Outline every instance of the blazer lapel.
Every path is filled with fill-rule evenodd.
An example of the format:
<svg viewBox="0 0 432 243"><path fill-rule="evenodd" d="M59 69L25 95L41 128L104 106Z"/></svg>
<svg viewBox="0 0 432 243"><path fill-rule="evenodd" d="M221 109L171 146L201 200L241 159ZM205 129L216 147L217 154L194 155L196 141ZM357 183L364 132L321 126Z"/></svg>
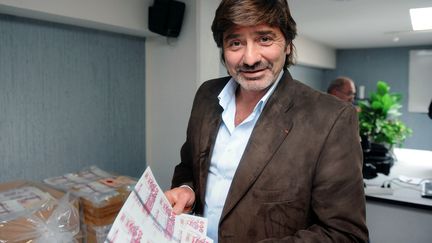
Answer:
<svg viewBox="0 0 432 243"><path fill-rule="evenodd" d="M221 115L223 108L219 104L217 96L225 85L228 82L229 78L225 78L223 82L220 82L219 86L215 87L215 90L211 91L212 96L208 96L203 102L206 111L202 111L205 115L201 123L200 133L199 140L199 154L200 158L199 169L199 175L198 190L200 193L199 197L203 203L205 198L206 183L210 165L210 160L213 148L218 132L222 120Z"/></svg>
<svg viewBox="0 0 432 243"><path fill-rule="evenodd" d="M220 126L221 120L221 114L220 116L221 111L216 110L209 113L214 114L209 117L208 122L204 121L203 126L207 127L201 130L207 132L201 136L205 139L200 142L200 159L201 163L199 165L199 185L198 191L200 192L200 196L201 202L204 202L205 196L206 185L207 177L209 172L210 162L212 152L217 135ZM223 109L219 106L220 110Z"/></svg>
<svg viewBox="0 0 432 243"><path fill-rule="evenodd" d="M294 104L294 92L288 87L292 80L288 71L286 71L273 94L268 101L252 133L242 158L237 169L230 188L221 217L220 223L250 188L261 173L281 144L285 139L289 133L292 127L292 116L289 115L288 112Z"/></svg>

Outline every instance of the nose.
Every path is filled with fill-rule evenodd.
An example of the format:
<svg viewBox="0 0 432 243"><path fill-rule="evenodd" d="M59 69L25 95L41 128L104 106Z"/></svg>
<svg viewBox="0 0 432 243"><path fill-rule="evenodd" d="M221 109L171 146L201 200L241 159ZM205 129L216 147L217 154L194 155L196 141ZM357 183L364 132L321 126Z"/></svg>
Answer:
<svg viewBox="0 0 432 243"><path fill-rule="evenodd" d="M252 66L261 61L261 55L258 47L252 43L248 43L245 49L245 52L243 58L243 63L249 66Z"/></svg>

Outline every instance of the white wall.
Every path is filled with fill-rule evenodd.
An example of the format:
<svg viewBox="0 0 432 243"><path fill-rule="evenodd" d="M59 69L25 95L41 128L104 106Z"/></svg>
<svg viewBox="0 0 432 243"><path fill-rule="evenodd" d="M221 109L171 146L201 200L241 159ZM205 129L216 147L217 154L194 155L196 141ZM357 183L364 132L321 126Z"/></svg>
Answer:
<svg viewBox="0 0 432 243"><path fill-rule="evenodd" d="M185 139L187 124L193 99L197 86L198 62L197 58L198 54L197 44L196 11L196 3L192 0L183 0L186 4L185 16L180 36L176 39L168 40L162 37L154 38L148 38L146 42L146 123L147 127L146 132L146 152L148 165L151 166L156 178L163 189L169 189L171 178L175 165L180 162L180 148Z"/></svg>
<svg viewBox="0 0 432 243"><path fill-rule="evenodd" d="M156 36L147 29L148 21L147 12L148 6L152 4L154 0L0 0L0 12L19 16L39 19L44 20L106 30L115 32L135 35L140 36Z"/></svg>
<svg viewBox="0 0 432 243"><path fill-rule="evenodd" d="M336 50L317 42L310 39L304 36L298 35L294 41L294 44L296 48L296 63L307 66L320 68L331 69L336 69Z"/></svg>
<svg viewBox="0 0 432 243"><path fill-rule="evenodd" d="M211 26L213 19L215 11L221 0L214 0L210 1L197 1L197 16L196 14L197 21L198 35L198 46L199 46L197 55L198 65L197 87L203 82L210 79L221 76L220 73L226 70L221 64L220 59L220 52L215 43L213 37L211 30Z"/></svg>

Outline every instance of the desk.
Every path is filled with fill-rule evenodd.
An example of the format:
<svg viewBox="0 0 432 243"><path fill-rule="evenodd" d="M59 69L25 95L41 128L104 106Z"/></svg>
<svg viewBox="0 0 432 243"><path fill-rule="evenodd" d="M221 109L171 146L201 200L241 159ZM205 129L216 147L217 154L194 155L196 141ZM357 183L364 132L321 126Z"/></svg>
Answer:
<svg viewBox="0 0 432 243"><path fill-rule="evenodd" d="M432 199L422 198L420 194L420 185L415 185L401 182L397 179L401 176L406 176L424 179L432 179L432 151L405 149L395 149L394 153L397 159L394 165L391 169L391 173L387 176L381 174L376 178L368 180L364 180L366 185L366 205L367 223L370 233L371 243L384 243L388 242L395 243L419 243L432 242ZM384 194L377 194L369 193L368 188L376 189L381 187L382 184L389 185L393 191L392 195Z"/></svg>

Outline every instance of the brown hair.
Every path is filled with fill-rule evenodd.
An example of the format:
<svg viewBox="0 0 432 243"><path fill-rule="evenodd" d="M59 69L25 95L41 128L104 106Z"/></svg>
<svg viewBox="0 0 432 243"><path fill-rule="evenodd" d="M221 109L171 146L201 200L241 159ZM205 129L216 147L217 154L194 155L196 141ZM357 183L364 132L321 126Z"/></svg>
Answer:
<svg viewBox="0 0 432 243"><path fill-rule="evenodd" d="M284 67L285 68L294 63L294 57L293 53L294 47L292 41L297 34L296 23L292 17L288 5L287 0L222 0L217 10L211 27L214 39L218 47L220 47L222 60L224 63L223 50L223 33L236 25L245 26L250 26L262 24L267 24L273 27L278 27L284 35L287 44L287 48L291 49L290 54L287 56Z"/></svg>

